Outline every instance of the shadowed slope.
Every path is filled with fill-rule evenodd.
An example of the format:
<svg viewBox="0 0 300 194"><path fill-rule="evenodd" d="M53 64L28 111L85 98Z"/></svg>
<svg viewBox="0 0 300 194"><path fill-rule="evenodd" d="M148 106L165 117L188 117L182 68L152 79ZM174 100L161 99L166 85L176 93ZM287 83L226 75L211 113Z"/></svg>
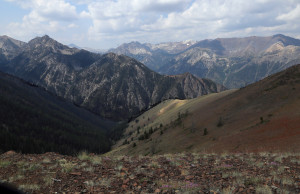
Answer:
<svg viewBox="0 0 300 194"><path fill-rule="evenodd" d="M88 150L91 152L102 153L110 150L110 142L105 133L116 124L115 123L104 119L84 109L77 107L71 103L64 100L47 92L43 89L14 77L0 72L0 152L11 150L26 153L42 153L52 151L58 152L64 154L75 154L82 150Z"/></svg>

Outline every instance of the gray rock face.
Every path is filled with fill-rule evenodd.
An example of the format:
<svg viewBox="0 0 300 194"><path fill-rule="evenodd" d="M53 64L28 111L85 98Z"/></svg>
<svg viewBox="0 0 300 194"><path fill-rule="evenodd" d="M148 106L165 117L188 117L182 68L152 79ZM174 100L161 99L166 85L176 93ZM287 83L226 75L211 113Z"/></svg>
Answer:
<svg viewBox="0 0 300 194"><path fill-rule="evenodd" d="M110 53L104 55L96 54L83 50L67 47L48 37L44 36L32 40L22 47L22 51L15 57L7 63L0 65L1 69L41 86L54 93L105 117L117 120L126 119L155 104L163 100L171 98L193 98L202 95L225 90L225 87L206 79L201 79L188 73L176 76L169 76L161 75L149 69L144 65L136 60L127 56Z"/></svg>
<svg viewBox="0 0 300 194"><path fill-rule="evenodd" d="M158 72L171 75L189 72L199 77L206 77L229 88L239 88L262 79L267 76L285 69L300 62L300 40L282 35L273 35L275 36L263 37L229 38L210 40L205 40L197 42L193 42L187 43L184 48L183 41L179 50L173 49L171 42L164 47L147 44L141 44L136 42L122 45L111 51L127 55L136 59L147 65L150 68ZM144 48L145 52L136 52L142 50L139 48Z"/></svg>

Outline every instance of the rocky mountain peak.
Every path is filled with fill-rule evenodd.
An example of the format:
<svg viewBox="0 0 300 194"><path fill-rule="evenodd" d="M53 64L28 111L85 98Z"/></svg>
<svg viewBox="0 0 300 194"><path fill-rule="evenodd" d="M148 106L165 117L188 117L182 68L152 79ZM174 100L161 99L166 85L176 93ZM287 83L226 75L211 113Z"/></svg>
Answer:
<svg viewBox="0 0 300 194"><path fill-rule="evenodd" d="M122 54L121 55L114 53L111 52L103 55L102 55L101 59L95 63L97 63L104 64L110 62L108 63L112 63L109 65L114 65L119 67L130 66L140 66L138 67L144 66L142 67L149 69L143 65L143 64L132 58Z"/></svg>
<svg viewBox="0 0 300 194"><path fill-rule="evenodd" d="M114 59L119 56L122 56L112 52L110 52L105 54L101 57L104 58L108 58L106 59L110 58L114 58ZM123 54L123 56L124 56L124 55Z"/></svg>
<svg viewBox="0 0 300 194"><path fill-rule="evenodd" d="M112 66L116 66L120 67L120 66L128 63L131 59L130 57L123 55L119 55L115 53L109 52L111 53L107 53L103 55L102 55L100 59L94 63L94 65L99 66L107 65ZM109 66L108 68L110 68Z"/></svg>
<svg viewBox="0 0 300 194"><path fill-rule="evenodd" d="M55 53L60 53L68 55L73 54L79 51L79 49L75 48L69 48L69 47L58 42L47 35L45 35L41 37L37 37L28 42L27 47L27 49L32 50L30 49L42 50L47 49L45 50L50 50Z"/></svg>
<svg viewBox="0 0 300 194"><path fill-rule="evenodd" d="M0 48L1 52L0 54L3 54L5 59L10 59L17 55L20 51L21 49L26 43L14 39L9 37L10 36L3 35L5 36L0 36ZM2 61L1 58L0 61Z"/></svg>
<svg viewBox="0 0 300 194"><path fill-rule="evenodd" d="M4 35L2 36L0 36L0 48L2 48L6 46L15 47L15 48L18 47L18 48L26 44L25 42L19 41L9 37L10 36Z"/></svg>
<svg viewBox="0 0 300 194"><path fill-rule="evenodd" d="M300 46L300 40L280 34L275 34L277 35L272 36L272 39L276 40L274 41L279 41L283 43L285 47L286 46L292 45L295 46Z"/></svg>
<svg viewBox="0 0 300 194"><path fill-rule="evenodd" d="M1 42L3 42L3 41L11 39L9 36L5 35L1 36L0 37Z"/></svg>
<svg viewBox="0 0 300 194"><path fill-rule="evenodd" d="M29 41L28 44L34 45L37 44L50 44L50 43L52 44L59 43L57 42L51 38L47 35L45 35L41 37L37 37Z"/></svg>
<svg viewBox="0 0 300 194"><path fill-rule="evenodd" d="M133 54L137 55L138 54L151 54L150 50L152 50L145 44L143 44L137 41L133 41L133 42L123 44L116 49L111 49L110 52L114 52L118 54L126 54L128 55Z"/></svg>

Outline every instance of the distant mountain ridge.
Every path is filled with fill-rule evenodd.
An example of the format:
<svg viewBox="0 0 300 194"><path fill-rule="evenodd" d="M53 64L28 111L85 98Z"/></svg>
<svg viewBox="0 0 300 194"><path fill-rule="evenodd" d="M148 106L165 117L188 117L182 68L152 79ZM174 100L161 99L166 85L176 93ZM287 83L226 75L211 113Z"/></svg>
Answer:
<svg viewBox="0 0 300 194"><path fill-rule="evenodd" d="M208 78L229 88L239 88L262 79L267 76L285 69L293 65L300 63L300 40L279 34L273 36L261 37L256 36L241 38L219 38L212 40L204 40L196 42L191 42L187 44L184 41L177 44L186 46L180 47L183 49L168 51L168 46L164 47L157 47L147 43L143 44L136 42L124 44L115 49L109 51L120 54L124 54L139 60L153 70L163 74L171 75L189 72L199 77ZM172 45L170 43L166 45Z"/></svg>
<svg viewBox="0 0 300 194"><path fill-rule="evenodd" d="M18 54L12 58L0 63L1 70L17 76L30 82L43 87L54 93L105 117L117 120L127 119L152 105L169 98L181 98L179 99L192 98L206 94L225 90L226 88L207 79L201 79L189 74L185 74L178 76L167 76L161 75L149 69L141 63L127 56L110 53L102 55L75 48L70 48L52 39L47 35L42 37L38 37L16 48ZM11 53L15 52L12 49Z"/></svg>
<svg viewBox="0 0 300 194"><path fill-rule="evenodd" d="M115 49L110 49L109 52L113 52L119 54L123 54L127 56L132 57L138 60L144 64L151 69L157 71L164 62L174 55L174 54L179 53L190 47L191 45L195 44L195 41L170 42L166 43L154 44L146 43L142 44L136 41L135 42L125 43ZM180 73L184 73L186 72L182 72Z"/></svg>

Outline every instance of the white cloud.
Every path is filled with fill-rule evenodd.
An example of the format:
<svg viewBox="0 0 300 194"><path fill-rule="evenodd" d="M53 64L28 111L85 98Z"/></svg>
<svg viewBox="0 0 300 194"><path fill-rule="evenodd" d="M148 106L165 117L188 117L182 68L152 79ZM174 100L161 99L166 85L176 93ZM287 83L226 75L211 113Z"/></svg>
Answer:
<svg viewBox="0 0 300 194"><path fill-rule="evenodd" d="M177 12L185 10L192 1L190 0L146 0L142 1L138 0L133 0L131 6L132 4L132 8L136 11L145 12L167 13L172 12Z"/></svg>
<svg viewBox="0 0 300 194"><path fill-rule="evenodd" d="M88 34L89 39L93 41L100 41L103 48L114 47L122 43L134 40L145 42L151 42L160 40L164 37L170 37L161 34L164 32L156 33L160 28L151 29L152 25L157 23L162 18L167 17L171 13L179 13L188 8L192 0L157 0L159 1L147 0L142 1L140 0L120 0L116 1L110 1L94 2L88 5L88 9L81 13L81 17L87 17L91 19L92 25L89 27Z"/></svg>
<svg viewBox="0 0 300 194"><path fill-rule="evenodd" d="M33 14L38 17L42 18L46 20L65 21L69 21L74 20L78 18L76 11L76 7L68 3L63 0L50 0L52 1L44 0L5 0L7 1L14 2L21 6L25 9L29 9L31 10L31 14Z"/></svg>
<svg viewBox="0 0 300 194"><path fill-rule="evenodd" d="M7 28L10 33L19 36L29 36L49 33L50 32L57 32L66 29L65 23L71 22L76 20L80 17L76 12L76 7L68 3L63 0L50 0L52 1L44 0L21 0L23 1L15 0L8 0L6 1L14 2L21 6L24 10L25 9L29 10L29 13L22 18L22 22L16 23L18 22L11 23Z"/></svg>
<svg viewBox="0 0 300 194"><path fill-rule="evenodd" d="M78 28L79 26L73 23L70 24L66 27L71 28Z"/></svg>
<svg viewBox="0 0 300 194"><path fill-rule="evenodd" d="M300 20L300 2L296 7L288 12L278 16L277 18L278 20L282 20L290 22L294 22L295 21L299 22Z"/></svg>

